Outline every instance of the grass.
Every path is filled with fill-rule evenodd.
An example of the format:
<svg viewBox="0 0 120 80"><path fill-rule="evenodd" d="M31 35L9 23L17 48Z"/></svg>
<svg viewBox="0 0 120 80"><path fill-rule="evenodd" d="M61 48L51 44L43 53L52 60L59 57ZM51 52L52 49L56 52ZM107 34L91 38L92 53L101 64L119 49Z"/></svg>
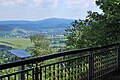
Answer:
<svg viewBox="0 0 120 80"><path fill-rule="evenodd" d="M15 45L12 45L0 42L0 44L7 45L5 46L10 46L14 48L21 49L27 49L25 48L29 47L33 45L30 40L31 39L25 38L0 38L0 41L2 41L13 44Z"/></svg>
<svg viewBox="0 0 120 80"><path fill-rule="evenodd" d="M33 43L32 44L29 38L0 38L0 44L3 44L3 45L9 46L13 48L16 48L16 49L26 49L27 47L29 47L33 45ZM52 47L52 46L55 46L55 47L64 47L65 45L64 43L57 43L57 44L52 44L50 45ZM48 37L51 38L51 39L55 37ZM59 38L59 37L58 37ZM59 40L59 39L58 40ZM6 42L6 43L5 42Z"/></svg>
<svg viewBox="0 0 120 80"><path fill-rule="evenodd" d="M65 44L63 43L59 43L57 44L51 44L51 46L63 46L64 48Z"/></svg>

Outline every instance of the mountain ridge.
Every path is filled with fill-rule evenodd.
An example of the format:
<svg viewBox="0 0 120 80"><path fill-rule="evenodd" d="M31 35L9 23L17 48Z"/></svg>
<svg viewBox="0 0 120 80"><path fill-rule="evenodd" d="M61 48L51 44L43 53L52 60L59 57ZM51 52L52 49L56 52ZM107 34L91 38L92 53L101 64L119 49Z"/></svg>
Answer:
<svg viewBox="0 0 120 80"><path fill-rule="evenodd" d="M12 28L13 29L14 28L18 28L28 30L36 30L45 29L60 28L65 28L69 26L70 26L70 24L75 20L71 19L57 18L49 18L47 19L34 21L20 20L12 20L4 21L0 21L0 25L2 25L6 26L6 25Z"/></svg>

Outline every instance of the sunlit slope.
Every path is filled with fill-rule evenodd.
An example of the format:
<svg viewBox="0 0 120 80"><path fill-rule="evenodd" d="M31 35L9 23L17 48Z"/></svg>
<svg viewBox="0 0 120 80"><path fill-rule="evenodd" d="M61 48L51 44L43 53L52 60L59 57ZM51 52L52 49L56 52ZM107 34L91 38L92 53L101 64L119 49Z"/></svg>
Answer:
<svg viewBox="0 0 120 80"><path fill-rule="evenodd" d="M0 38L0 44L1 44L13 47L13 48L22 49L26 49L28 47L32 46L32 44L30 40L31 39L25 38Z"/></svg>

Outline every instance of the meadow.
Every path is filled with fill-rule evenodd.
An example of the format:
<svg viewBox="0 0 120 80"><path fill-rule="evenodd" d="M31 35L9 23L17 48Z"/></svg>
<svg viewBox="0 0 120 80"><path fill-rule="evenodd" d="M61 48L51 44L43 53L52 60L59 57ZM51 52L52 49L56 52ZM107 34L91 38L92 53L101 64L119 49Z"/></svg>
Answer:
<svg viewBox="0 0 120 80"><path fill-rule="evenodd" d="M33 44L30 40L29 38L0 38L0 44L3 45L9 46L16 49L26 49L28 47L33 46ZM53 37L49 37L46 39L52 40L50 45L51 47L56 49L57 51L59 48L63 48L65 46L64 42L61 43L60 41L64 41L65 40L62 35L62 37L60 36L56 36L58 37L55 36Z"/></svg>
<svg viewBox="0 0 120 80"><path fill-rule="evenodd" d="M0 38L0 44L12 47L18 49L27 49L25 48L29 47L33 45L33 42L32 44L29 38Z"/></svg>

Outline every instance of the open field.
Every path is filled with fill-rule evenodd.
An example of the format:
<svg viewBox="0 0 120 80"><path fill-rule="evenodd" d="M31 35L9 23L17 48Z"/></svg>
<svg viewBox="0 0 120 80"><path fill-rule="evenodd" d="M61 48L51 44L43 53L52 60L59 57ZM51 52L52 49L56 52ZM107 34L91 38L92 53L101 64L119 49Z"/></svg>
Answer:
<svg viewBox="0 0 120 80"><path fill-rule="evenodd" d="M0 44L1 44L13 47L13 48L22 49L27 49L25 48L29 47L33 45L30 40L31 39L25 38L0 38ZM5 44L5 42L6 42L6 43Z"/></svg>
<svg viewBox="0 0 120 80"><path fill-rule="evenodd" d="M29 38L0 38L0 44L1 44L12 47L12 48L21 49L27 49L25 48L29 47L33 45L33 42L32 44ZM64 41L66 40L62 34L62 36L58 35L60 36L50 36L46 38L52 41L51 42L50 46L53 48L59 48L57 49L64 47L65 47Z"/></svg>

